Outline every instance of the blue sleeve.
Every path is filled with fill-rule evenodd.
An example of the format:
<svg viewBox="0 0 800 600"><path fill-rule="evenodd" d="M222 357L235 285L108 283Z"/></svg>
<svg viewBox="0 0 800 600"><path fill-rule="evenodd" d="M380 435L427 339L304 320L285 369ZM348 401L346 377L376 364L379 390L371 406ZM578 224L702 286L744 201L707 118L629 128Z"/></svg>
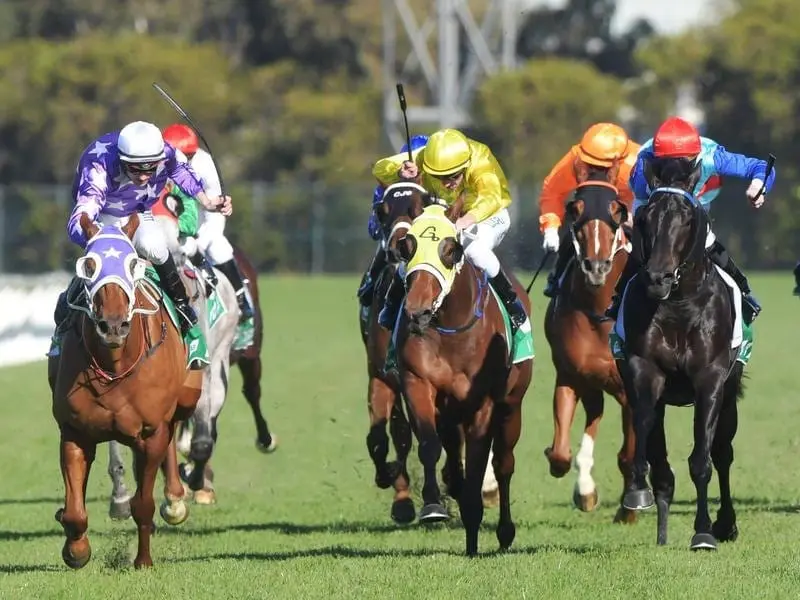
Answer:
<svg viewBox="0 0 800 600"><path fill-rule="evenodd" d="M644 154L640 152L635 165L631 172L629 179L629 187L633 193L634 199L643 201L648 199L647 183L644 174Z"/></svg>
<svg viewBox="0 0 800 600"><path fill-rule="evenodd" d="M374 209L375 209L376 205L383 201L383 187L379 185L375 187L372 202L372 208L370 212L370 218L368 224L368 230L369 234L373 240L379 240L381 236L381 227Z"/></svg>
<svg viewBox="0 0 800 600"><path fill-rule="evenodd" d="M749 180L757 179L765 181L767 164L765 160L753 158L740 154L728 152L723 146L718 145L714 154L714 163L718 174L722 176L736 177ZM774 167L767 182L766 193L770 192L774 183L776 175Z"/></svg>

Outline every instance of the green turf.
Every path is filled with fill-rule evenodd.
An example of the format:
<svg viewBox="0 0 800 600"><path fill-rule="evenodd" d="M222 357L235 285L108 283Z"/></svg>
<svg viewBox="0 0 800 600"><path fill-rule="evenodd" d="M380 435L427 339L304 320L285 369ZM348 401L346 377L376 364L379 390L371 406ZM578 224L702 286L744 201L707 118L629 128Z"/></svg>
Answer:
<svg viewBox="0 0 800 600"><path fill-rule="evenodd" d="M691 410L668 410L668 443L678 481L668 547L655 547L655 513L646 513L634 527L611 524L621 485L615 457L620 440L619 409L610 400L597 448L594 474L602 497L598 511L586 515L570 507L574 473L561 480L550 478L542 450L550 442L553 372L541 327L544 303L538 284L532 293L538 354L533 385L524 402L524 424L511 491L517 537L509 555L496 555L496 510L487 511L480 541L481 559L463 558L464 536L458 520L431 530L394 528L389 518L391 492L376 489L364 442L367 428L365 360L359 336L355 298L357 278L266 278L260 287L267 326L264 354L264 410L282 445L269 457L256 452L251 414L239 390L241 377L234 371L231 395L219 421L219 443L214 458L219 503L212 507L192 506L188 522L173 530L160 521L152 545L155 569L136 573L130 566L135 547L134 523L114 523L107 516L107 496L110 490L105 447L101 447L89 485L89 532L94 557L85 569L73 573L61 563L62 533L52 516L64 497L58 462L58 434L51 416L44 362L0 371L5 413L0 422L2 453L0 490L0 598L416 598L711 598L740 599L796 597L800 559L797 466L800 455L800 397L797 391L799 301L791 296L791 275L752 277L753 288L766 309L755 326L755 346L740 418L732 478L741 534L738 541L711 554L690 554L694 493L686 463L691 447ZM575 450L582 431L578 422L573 432ZM413 452L412 477L421 473Z"/></svg>

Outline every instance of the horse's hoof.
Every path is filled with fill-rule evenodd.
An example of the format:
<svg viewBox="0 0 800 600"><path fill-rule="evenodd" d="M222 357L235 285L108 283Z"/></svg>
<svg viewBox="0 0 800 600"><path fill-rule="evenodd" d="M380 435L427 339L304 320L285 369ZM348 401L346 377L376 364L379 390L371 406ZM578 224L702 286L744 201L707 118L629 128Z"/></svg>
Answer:
<svg viewBox="0 0 800 600"><path fill-rule="evenodd" d="M256 442L256 448L261 452L265 454L270 454L274 452L278 449L278 440L276 436L272 434L270 443L268 445L257 439Z"/></svg>
<svg viewBox="0 0 800 600"><path fill-rule="evenodd" d="M166 499L161 503L159 512L163 520L168 524L172 526L180 525L188 519L189 513L188 505L183 499L175 501L170 501Z"/></svg>
<svg viewBox="0 0 800 600"><path fill-rule="evenodd" d="M194 492L194 503L201 505L211 505L216 503L216 497L214 489L207 489L203 488L205 489L198 490Z"/></svg>
<svg viewBox="0 0 800 600"><path fill-rule="evenodd" d="M112 498L109 505L109 517L114 520L126 520L131 517L130 496L120 499Z"/></svg>
<svg viewBox="0 0 800 600"><path fill-rule="evenodd" d="M62 517L65 509L63 508L59 508L55 513L54 518L57 522L61 523L62 521Z"/></svg>
<svg viewBox="0 0 800 600"><path fill-rule="evenodd" d="M694 551L701 550L717 550L717 541L713 535L709 533L696 533L693 537L691 541L690 549Z"/></svg>
<svg viewBox="0 0 800 600"><path fill-rule="evenodd" d="M416 517L415 507L412 498L405 498L403 499L394 501L391 510L391 517L394 522L400 525L406 525L412 523Z"/></svg>
<svg viewBox="0 0 800 600"><path fill-rule="evenodd" d="M144 558L137 557L134 561L134 568L137 569L145 568L149 568L153 567L152 557L148 556Z"/></svg>
<svg viewBox="0 0 800 600"><path fill-rule="evenodd" d="M499 488L495 488L491 490L482 491L482 501L484 508L493 508L498 506L500 501L499 492Z"/></svg>
<svg viewBox="0 0 800 600"><path fill-rule="evenodd" d="M516 529L513 522L498 524L496 532L500 550L507 550L511 545L515 539Z"/></svg>
<svg viewBox="0 0 800 600"><path fill-rule="evenodd" d="M617 511L613 520L613 523L618 524L632 524L636 523L637 519L637 515L635 511L626 508L622 506L620 506Z"/></svg>
<svg viewBox="0 0 800 600"><path fill-rule="evenodd" d="M715 539L721 542L734 542L738 537L739 533L737 525L735 523L731 526L723 529L719 521L715 521L712 526L712 533Z"/></svg>
<svg viewBox="0 0 800 600"><path fill-rule="evenodd" d="M598 492L596 488L591 493L584 495L581 494L577 486L576 486L573 492L573 505L583 512L591 512L595 510L599 503Z"/></svg>
<svg viewBox="0 0 800 600"><path fill-rule="evenodd" d="M654 495L649 488L645 488L626 492L623 497L622 506L627 509L632 510L643 510L651 508L655 503Z"/></svg>
<svg viewBox="0 0 800 600"><path fill-rule="evenodd" d="M62 559L67 566L73 569L81 569L88 563L91 557L91 548L87 539L85 546L86 548L84 552L77 556L72 553L70 549L70 541L66 540L62 549Z"/></svg>
<svg viewBox="0 0 800 600"><path fill-rule="evenodd" d="M552 447L549 447L544 450L544 454L548 461L550 466L550 475L556 478L562 478L571 470L571 458L564 459L554 456Z"/></svg>
<svg viewBox="0 0 800 600"><path fill-rule="evenodd" d="M193 468L193 464L186 462L188 463L180 463L178 467L179 475L180 478L183 483L188 483L190 479Z"/></svg>
<svg viewBox="0 0 800 600"><path fill-rule="evenodd" d="M431 524L449 520L450 516L444 506L438 503L433 503L424 505L421 510L419 516L419 522L423 524Z"/></svg>

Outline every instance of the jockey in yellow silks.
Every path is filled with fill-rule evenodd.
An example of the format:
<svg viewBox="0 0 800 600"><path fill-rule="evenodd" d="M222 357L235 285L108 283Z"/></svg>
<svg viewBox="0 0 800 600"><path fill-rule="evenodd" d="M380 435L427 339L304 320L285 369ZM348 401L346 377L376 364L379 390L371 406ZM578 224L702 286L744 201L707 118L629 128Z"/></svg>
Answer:
<svg viewBox="0 0 800 600"><path fill-rule="evenodd" d="M416 181L434 196L452 205L464 193L464 213L455 223L458 232L466 230L463 242L466 256L475 266L485 271L492 286L508 311L513 332L525 326L530 327L526 312L508 277L504 272L494 251L509 229L511 223L508 208L512 201L506 176L494 155L486 145L471 139L456 129L442 129L431 135L426 146L419 150L413 161L408 161L408 154L398 154L379 160L373 167L373 174L382 185L386 186L402 180ZM386 295L383 308L379 316L379 323L387 329L392 330L403 297L404 285L400 276L396 275Z"/></svg>

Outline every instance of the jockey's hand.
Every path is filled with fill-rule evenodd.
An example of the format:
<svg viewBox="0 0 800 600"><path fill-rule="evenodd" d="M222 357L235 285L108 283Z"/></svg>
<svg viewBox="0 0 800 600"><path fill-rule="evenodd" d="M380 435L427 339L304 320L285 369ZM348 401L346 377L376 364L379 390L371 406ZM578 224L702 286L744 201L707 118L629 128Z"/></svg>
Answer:
<svg viewBox="0 0 800 600"><path fill-rule="evenodd" d="M560 243L560 240L557 228L551 228L553 227L544 229L544 233L543 250L550 252L558 252Z"/></svg>
<svg viewBox="0 0 800 600"><path fill-rule="evenodd" d="M222 214L226 217L232 215L232 204L230 196L220 196L215 199L211 199L214 204L213 212L218 212Z"/></svg>
<svg viewBox="0 0 800 600"><path fill-rule="evenodd" d="M757 196L765 183L761 180L757 179L753 179L750 184L746 192L746 194L752 205L756 208L761 207L764 203L766 198L766 194L762 194Z"/></svg>
<svg viewBox="0 0 800 600"><path fill-rule="evenodd" d="M456 220L455 225L458 232L460 232L470 227L476 223L476 219L473 214L467 213Z"/></svg>
<svg viewBox="0 0 800 600"><path fill-rule="evenodd" d="M415 181L419 174L419 170L415 162L409 161L404 161L403 165L399 171L398 175L402 180L407 181Z"/></svg>

